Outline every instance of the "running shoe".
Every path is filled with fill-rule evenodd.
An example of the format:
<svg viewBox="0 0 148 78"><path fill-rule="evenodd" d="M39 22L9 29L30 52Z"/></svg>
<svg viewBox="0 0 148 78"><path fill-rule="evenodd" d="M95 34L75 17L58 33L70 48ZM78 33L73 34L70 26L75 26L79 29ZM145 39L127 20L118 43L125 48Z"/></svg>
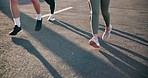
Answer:
<svg viewBox="0 0 148 78"><path fill-rule="evenodd" d="M9 35L17 35L18 32L21 31L21 27L18 27L16 24L13 29L14 30L10 32Z"/></svg>
<svg viewBox="0 0 148 78"><path fill-rule="evenodd" d="M106 41L110 36L110 34L112 30L112 25L110 25L108 31L106 28L102 36L102 39Z"/></svg>
<svg viewBox="0 0 148 78"><path fill-rule="evenodd" d="M41 20L37 20L36 22L35 31L37 31L41 30L42 26L42 18Z"/></svg>
<svg viewBox="0 0 148 78"><path fill-rule="evenodd" d="M50 21L55 21L55 19L54 14L50 14L49 18L47 19Z"/></svg>
<svg viewBox="0 0 148 78"><path fill-rule="evenodd" d="M98 38L96 38L92 37L89 41L89 44L95 48L100 48L100 45L98 41Z"/></svg>

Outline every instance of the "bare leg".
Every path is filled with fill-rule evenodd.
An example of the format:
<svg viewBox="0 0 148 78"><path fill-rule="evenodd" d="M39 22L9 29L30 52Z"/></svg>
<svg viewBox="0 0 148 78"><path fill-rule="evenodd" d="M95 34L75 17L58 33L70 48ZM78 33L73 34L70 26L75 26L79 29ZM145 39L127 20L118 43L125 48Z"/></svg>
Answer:
<svg viewBox="0 0 148 78"><path fill-rule="evenodd" d="M20 14L18 4L18 0L10 0L10 9L13 17L14 23L15 25L13 29L9 34L10 35L16 35L20 30L21 32L21 28L20 25L21 27L20 23L21 25L20 20Z"/></svg>
<svg viewBox="0 0 148 78"><path fill-rule="evenodd" d="M18 5L19 7L18 2L18 0L10 0L10 6L12 7L10 7L13 18L15 25L18 25L16 26L20 27L20 13Z"/></svg>
<svg viewBox="0 0 148 78"><path fill-rule="evenodd" d="M10 7L13 18L19 18L20 16L20 14L18 4L18 0L10 0Z"/></svg>
<svg viewBox="0 0 148 78"><path fill-rule="evenodd" d="M32 3L37 14L41 14L40 5L40 4L39 0L31 0Z"/></svg>
<svg viewBox="0 0 148 78"><path fill-rule="evenodd" d="M32 3L37 14L37 19L35 29L35 31L37 31L41 30L42 26L42 20L41 13L40 4L39 0L31 0Z"/></svg>

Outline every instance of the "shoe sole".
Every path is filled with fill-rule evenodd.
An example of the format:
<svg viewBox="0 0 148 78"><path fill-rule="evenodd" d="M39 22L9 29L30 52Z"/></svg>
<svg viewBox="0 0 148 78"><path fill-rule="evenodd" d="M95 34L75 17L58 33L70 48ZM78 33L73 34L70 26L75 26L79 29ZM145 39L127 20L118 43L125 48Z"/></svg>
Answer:
<svg viewBox="0 0 148 78"><path fill-rule="evenodd" d="M91 41L88 43L95 48L100 48L100 46L98 46L95 42Z"/></svg>
<svg viewBox="0 0 148 78"><path fill-rule="evenodd" d="M23 31L23 29L22 29L15 34L8 33L10 34L8 35L14 36Z"/></svg>
<svg viewBox="0 0 148 78"><path fill-rule="evenodd" d="M55 20L48 19L48 21L53 22L57 19L53 19Z"/></svg>

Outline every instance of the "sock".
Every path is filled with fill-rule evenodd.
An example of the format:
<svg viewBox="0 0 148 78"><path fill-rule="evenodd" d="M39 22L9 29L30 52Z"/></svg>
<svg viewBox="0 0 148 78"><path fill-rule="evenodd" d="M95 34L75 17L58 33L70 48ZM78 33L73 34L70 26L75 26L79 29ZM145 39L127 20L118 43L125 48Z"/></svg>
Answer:
<svg viewBox="0 0 148 78"><path fill-rule="evenodd" d="M37 14L37 20L41 20L42 18L41 14Z"/></svg>
<svg viewBox="0 0 148 78"><path fill-rule="evenodd" d="M21 26L20 19L20 17L16 18L13 18L15 25L17 25L19 28Z"/></svg>
<svg viewBox="0 0 148 78"><path fill-rule="evenodd" d="M49 17L55 16L53 15L55 14L50 14L50 16Z"/></svg>

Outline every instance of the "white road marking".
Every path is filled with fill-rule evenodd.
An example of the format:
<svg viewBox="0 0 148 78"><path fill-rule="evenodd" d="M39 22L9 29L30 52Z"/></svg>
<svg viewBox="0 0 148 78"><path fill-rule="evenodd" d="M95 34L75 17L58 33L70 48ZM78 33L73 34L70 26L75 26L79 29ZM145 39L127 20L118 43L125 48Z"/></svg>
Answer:
<svg viewBox="0 0 148 78"><path fill-rule="evenodd" d="M74 7L70 7L63 9L55 12L54 14L55 14L68 10L73 8ZM42 16L43 18L51 15L49 14L44 15Z"/></svg>

